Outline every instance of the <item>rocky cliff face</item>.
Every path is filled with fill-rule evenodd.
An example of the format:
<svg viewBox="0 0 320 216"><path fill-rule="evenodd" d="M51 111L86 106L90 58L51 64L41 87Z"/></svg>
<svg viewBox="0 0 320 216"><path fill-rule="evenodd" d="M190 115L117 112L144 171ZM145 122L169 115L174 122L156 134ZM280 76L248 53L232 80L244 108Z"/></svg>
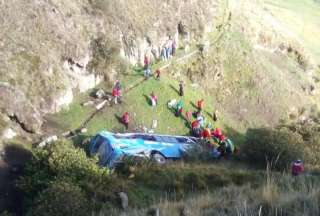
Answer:
<svg viewBox="0 0 320 216"><path fill-rule="evenodd" d="M12 117L30 132L38 132L42 123L42 116L47 113L56 112L71 103L75 92L82 92L94 87L105 77L112 80L115 76L106 71L106 65L98 67L101 59L95 59L102 47L95 47L97 39L107 40L112 43L105 43L103 49L107 49L114 46L111 53L113 59L121 57L134 64L141 62L144 55L148 55L153 58L159 58L159 50L164 41L169 35L175 38L178 44L187 44L194 40L199 40L203 34L211 29L216 8L216 2L205 0L183 1L176 0L168 1L146 0L113 0L109 1L95 0L77 0L71 1L51 0L0 1L0 29L2 29L0 39L0 64L1 97L0 108L4 115ZM102 58L111 58L111 56L102 56ZM104 61L108 64L112 62Z"/></svg>

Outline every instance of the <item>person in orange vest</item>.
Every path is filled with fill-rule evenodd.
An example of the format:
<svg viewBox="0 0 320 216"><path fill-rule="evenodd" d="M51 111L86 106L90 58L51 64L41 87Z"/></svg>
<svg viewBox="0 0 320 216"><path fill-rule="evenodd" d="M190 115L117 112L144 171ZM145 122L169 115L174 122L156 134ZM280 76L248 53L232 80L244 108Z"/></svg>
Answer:
<svg viewBox="0 0 320 216"><path fill-rule="evenodd" d="M125 125L126 129L127 131L129 127L129 120L130 122L129 113L127 112L125 112L122 117L122 123Z"/></svg>
<svg viewBox="0 0 320 216"><path fill-rule="evenodd" d="M204 106L204 99L202 99L198 101L197 104L198 112L202 111L202 110Z"/></svg>
<svg viewBox="0 0 320 216"><path fill-rule="evenodd" d="M302 161L299 159L297 160L292 163L291 170L293 176L298 176L304 172L304 167Z"/></svg>

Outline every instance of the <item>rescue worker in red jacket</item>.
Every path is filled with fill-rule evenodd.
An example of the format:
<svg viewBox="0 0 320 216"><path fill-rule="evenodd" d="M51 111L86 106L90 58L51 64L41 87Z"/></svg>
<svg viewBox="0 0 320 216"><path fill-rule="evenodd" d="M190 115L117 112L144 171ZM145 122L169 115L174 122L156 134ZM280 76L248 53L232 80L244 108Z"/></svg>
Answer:
<svg viewBox="0 0 320 216"><path fill-rule="evenodd" d="M192 135L196 137L200 137L201 135L201 129L200 124L198 120L196 120L192 122L191 125L192 131Z"/></svg>
<svg viewBox="0 0 320 216"><path fill-rule="evenodd" d="M297 160L292 163L291 170L293 176L298 176L302 173L304 172L304 167L302 161L299 159Z"/></svg>

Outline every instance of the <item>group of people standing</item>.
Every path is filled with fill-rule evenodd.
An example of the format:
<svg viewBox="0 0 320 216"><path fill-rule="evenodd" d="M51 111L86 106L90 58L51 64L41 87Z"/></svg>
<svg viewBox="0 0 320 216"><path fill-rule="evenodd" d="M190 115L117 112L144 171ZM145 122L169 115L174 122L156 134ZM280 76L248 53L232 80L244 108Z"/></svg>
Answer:
<svg viewBox="0 0 320 216"><path fill-rule="evenodd" d="M168 36L168 38L165 43L161 46L161 59L164 61L168 60L173 56L175 55L177 46L176 41L170 36Z"/></svg>

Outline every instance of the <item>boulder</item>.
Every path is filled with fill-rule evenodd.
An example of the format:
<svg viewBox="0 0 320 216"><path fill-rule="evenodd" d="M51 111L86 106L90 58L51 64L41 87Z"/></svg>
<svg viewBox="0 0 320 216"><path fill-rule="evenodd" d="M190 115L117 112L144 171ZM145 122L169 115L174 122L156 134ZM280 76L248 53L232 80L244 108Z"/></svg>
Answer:
<svg viewBox="0 0 320 216"><path fill-rule="evenodd" d="M128 197L126 193L125 192L121 192L118 194L121 202L121 207L124 211L125 210L128 208L128 203L129 205L128 201Z"/></svg>

